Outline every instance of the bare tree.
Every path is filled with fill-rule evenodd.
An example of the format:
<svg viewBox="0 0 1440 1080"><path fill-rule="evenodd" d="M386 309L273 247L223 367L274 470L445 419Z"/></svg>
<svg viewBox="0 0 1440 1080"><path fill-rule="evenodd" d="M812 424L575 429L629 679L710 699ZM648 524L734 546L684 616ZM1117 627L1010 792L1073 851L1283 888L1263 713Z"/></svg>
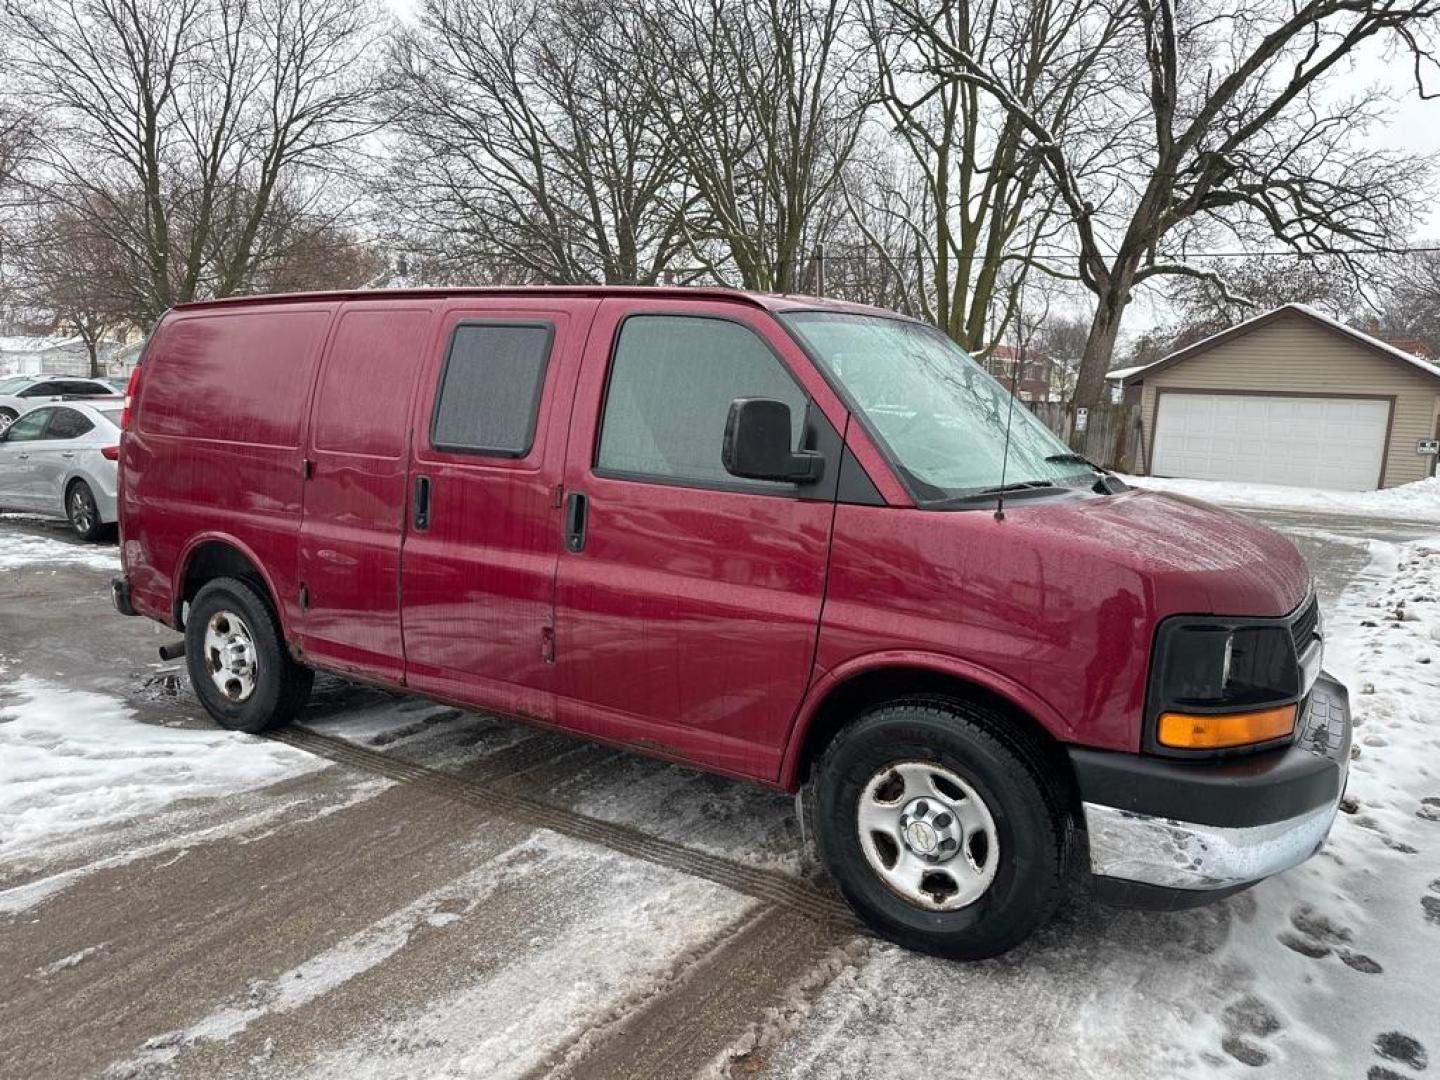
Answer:
<svg viewBox="0 0 1440 1080"><path fill-rule="evenodd" d="M669 198L677 161L657 129L662 105L632 70L635 58L621 45L627 35L617 11L580 0L427 0L417 25L405 33L392 51L394 113L399 133L394 150L396 232L424 246L426 254L464 265L510 264L510 275L541 282L651 283L658 280L680 245L678 215Z"/></svg>
<svg viewBox="0 0 1440 1080"><path fill-rule="evenodd" d="M1068 225L1051 213L1056 199L1024 123L972 84L945 76L946 58L935 42L959 43L986 68L998 70L1031 115L1045 117L1050 129L1069 139L1084 118L1088 98L1110 89L1099 75L1081 80L1057 62L1056 51L1066 43L1064 19L1074 12L1063 0L1017 6L1005 0L957 0L935 10L935 35L917 38L887 3L866 0L865 17L886 137L873 159L881 163L866 192L845 188L859 227L889 262L910 258L918 262L912 308L972 351L980 352L1006 337L1037 247L1052 248ZM881 238L881 225L906 240L897 251Z"/></svg>
<svg viewBox="0 0 1440 1080"><path fill-rule="evenodd" d="M104 375L99 354L101 344L127 324L125 268L123 258L110 241L108 229L98 223L104 208L85 214L64 208L31 221L20 267L20 293L28 310L49 320L58 329L77 335L87 349L91 378Z"/></svg>
<svg viewBox="0 0 1440 1080"><path fill-rule="evenodd" d="M1367 300L1352 274L1355 261L1324 255L1297 257L1253 256L1235 261L1216 274L1225 283L1223 290L1207 277L1175 276L1169 284L1168 297L1182 326L1213 333L1244 319L1285 304L1297 303L1309 305L1341 320L1356 316L1367 306Z"/></svg>
<svg viewBox="0 0 1440 1080"><path fill-rule="evenodd" d="M88 216L127 261L131 316L147 324L171 305L202 296L243 292L272 253L270 217L279 197L316 206L331 198L351 166L347 151L372 128L365 111L375 88L370 56L379 16L369 4L338 0L14 0L3 19L24 93L50 118L29 183L32 192L58 210Z"/></svg>
<svg viewBox="0 0 1440 1080"><path fill-rule="evenodd" d="M7 307L13 301L19 240L22 230L26 205L20 180L22 165L30 152L34 141L33 119L20 109L0 99L0 308ZM4 55L0 52L0 63L4 63Z"/></svg>
<svg viewBox="0 0 1440 1080"><path fill-rule="evenodd" d="M869 92L849 0L648 0L632 4L627 21L635 38L633 72L664 105L659 114L667 141L682 162L678 202L690 253L714 280L737 280L747 288L786 292L797 288L815 246L839 218L838 182L857 140Z"/></svg>
<svg viewBox="0 0 1440 1080"><path fill-rule="evenodd" d="M1385 284L1382 293L1380 327L1391 336L1418 339L1436 355L1440 355L1440 250L1432 249L1385 261Z"/></svg>
<svg viewBox="0 0 1440 1080"><path fill-rule="evenodd" d="M1096 298L1096 309L1073 400L1078 404L1097 404L1123 315L1136 287L1167 274L1207 278L1223 288L1223 274L1185 261L1186 251L1222 239L1242 242L1270 238L1305 253L1384 248L1407 226L1423 187L1424 161L1364 147L1357 137L1380 110L1375 94L1340 97L1333 84L1356 47L1371 41L1404 51L1422 72L1440 16L1440 0L1302 0L1284 5L1238 0L1222 5L1175 5L1165 0L1066 0L1074 15L1055 54L1075 71L1120 72L1116 93L1108 96L1113 134L1104 153L1073 144L1030 109L1007 71L952 37L935 15L954 0L888 0L907 28L938 51L946 77L983 91L1021 122L1070 220L1076 253L1069 270Z"/></svg>

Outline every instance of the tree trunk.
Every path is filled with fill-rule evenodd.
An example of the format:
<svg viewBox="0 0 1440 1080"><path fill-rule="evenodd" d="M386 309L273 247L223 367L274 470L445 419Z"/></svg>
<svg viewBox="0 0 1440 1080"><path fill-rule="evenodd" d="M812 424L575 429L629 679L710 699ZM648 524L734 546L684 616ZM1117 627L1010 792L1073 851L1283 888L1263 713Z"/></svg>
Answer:
<svg viewBox="0 0 1440 1080"><path fill-rule="evenodd" d="M1112 368L1113 352L1121 325L1124 310L1129 300L1129 281L1115 282L1099 297L1082 357L1071 402L1072 407L1092 407L1104 404L1108 401L1108 387L1104 375Z"/></svg>
<svg viewBox="0 0 1440 1080"><path fill-rule="evenodd" d="M92 379L99 379L103 377L98 356L97 342L88 338L87 337L85 342L89 359L89 377Z"/></svg>

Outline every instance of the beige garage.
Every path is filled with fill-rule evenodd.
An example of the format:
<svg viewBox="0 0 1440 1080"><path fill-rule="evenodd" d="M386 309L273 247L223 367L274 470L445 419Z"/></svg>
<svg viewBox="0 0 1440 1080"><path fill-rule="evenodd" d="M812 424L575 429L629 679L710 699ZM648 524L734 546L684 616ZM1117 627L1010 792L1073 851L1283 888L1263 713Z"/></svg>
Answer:
<svg viewBox="0 0 1440 1080"><path fill-rule="evenodd" d="M1395 486L1433 475L1437 458L1422 444L1440 437L1440 366L1298 305L1287 305L1183 349L1145 368L1127 372L1122 381L1128 390L1139 389L1147 471L1152 475L1356 490Z"/></svg>

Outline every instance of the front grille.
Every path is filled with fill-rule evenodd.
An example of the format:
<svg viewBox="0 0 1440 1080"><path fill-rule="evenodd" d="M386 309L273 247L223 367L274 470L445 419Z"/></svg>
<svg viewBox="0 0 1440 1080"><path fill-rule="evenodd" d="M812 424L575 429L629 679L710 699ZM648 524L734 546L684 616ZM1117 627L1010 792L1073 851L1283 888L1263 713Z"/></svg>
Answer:
<svg viewBox="0 0 1440 1080"><path fill-rule="evenodd" d="M1312 597L1292 623L1291 630L1297 654L1303 655L1310 645L1315 636L1318 627L1319 613L1318 598Z"/></svg>

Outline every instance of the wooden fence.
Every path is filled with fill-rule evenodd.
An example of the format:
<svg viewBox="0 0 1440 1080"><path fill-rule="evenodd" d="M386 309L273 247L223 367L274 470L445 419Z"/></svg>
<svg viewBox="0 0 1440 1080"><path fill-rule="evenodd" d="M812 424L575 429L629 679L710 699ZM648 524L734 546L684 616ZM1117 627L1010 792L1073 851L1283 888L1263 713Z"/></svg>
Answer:
<svg viewBox="0 0 1440 1080"><path fill-rule="evenodd" d="M1032 412L1074 450L1106 468L1133 474L1145 472L1144 448L1141 430L1140 408L1138 404L1107 404L1087 409L1082 431L1077 421L1076 410L1064 403L1032 402L1027 403Z"/></svg>

